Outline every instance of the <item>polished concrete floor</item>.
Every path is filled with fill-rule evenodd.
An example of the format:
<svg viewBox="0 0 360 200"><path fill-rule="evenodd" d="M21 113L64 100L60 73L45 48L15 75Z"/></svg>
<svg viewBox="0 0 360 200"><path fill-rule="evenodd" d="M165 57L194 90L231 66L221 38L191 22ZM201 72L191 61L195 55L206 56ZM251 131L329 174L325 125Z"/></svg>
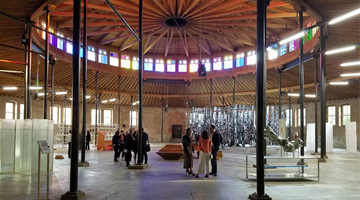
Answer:
<svg viewBox="0 0 360 200"><path fill-rule="evenodd" d="M137 199L146 200L199 199L220 200L247 199L248 195L256 191L256 182L245 179L245 169L246 155L255 155L255 148L227 148L223 149L224 158L218 161L219 172L217 177L211 177L207 179L201 176L197 179L190 175L186 175L182 167L182 160L176 161L169 161L161 159L155 152L164 145L158 144L152 144L152 150L149 154L149 168L141 171L126 169L124 160L114 164L112 151L102 152L94 150L87 151L86 160L90 163L90 167L79 168L79 189L87 194L84 199L101 200L124 199L128 200ZM266 191L273 199L286 200L314 199L333 200L360 200L360 153L349 153L341 149L335 149L334 153L328 154L329 158L328 163L320 163L320 183L316 179L305 181L280 181L266 182ZM14 174L0 174L0 200L12 200L37 199L37 175L29 176ZM54 170L51 174L50 187L50 198L59 199L69 188L69 161L66 148L57 148L55 155L64 154L65 160L54 160ZM307 173L317 174L316 162L309 160L309 167L305 169ZM287 171L297 171L296 167L276 171L266 170L270 173L281 173ZM279 155L276 147L269 147L267 152L271 155ZM46 179L42 179L42 198L45 198ZM256 161L250 158L249 162L253 171L252 164ZM193 165L198 166L196 158Z"/></svg>

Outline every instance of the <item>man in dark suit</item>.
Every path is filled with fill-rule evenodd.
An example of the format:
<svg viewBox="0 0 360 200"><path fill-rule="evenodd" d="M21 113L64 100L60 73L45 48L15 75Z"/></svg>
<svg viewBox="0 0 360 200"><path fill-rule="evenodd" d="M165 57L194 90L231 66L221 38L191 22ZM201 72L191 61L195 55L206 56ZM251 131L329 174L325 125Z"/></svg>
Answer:
<svg viewBox="0 0 360 200"><path fill-rule="evenodd" d="M147 154L146 147L148 143L148 135L145 131L144 133L144 129L142 127L142 151L144 159L141 161L144 161L144 164L147 164L148 158Z"/></svg>
<svg viewBox="0 0 360 200"><path fill-rule="evenodd" d="M211 164L212 168L212 172L209 174L212 175L217 176L217 153L219 149L220 143L220 134L216 132L214 132L215 128L215 126L214 125L210 125L210 133L212 136L212 142L213 144L211 153L212 155Z"/></svg>
<svg viewBox="0 0 360 200"><path fill-rule="evenodd" d="M86 140L86 144L85 149L90 150L89 144L91 140L91 136L90 131L87 131Z"/></svg>

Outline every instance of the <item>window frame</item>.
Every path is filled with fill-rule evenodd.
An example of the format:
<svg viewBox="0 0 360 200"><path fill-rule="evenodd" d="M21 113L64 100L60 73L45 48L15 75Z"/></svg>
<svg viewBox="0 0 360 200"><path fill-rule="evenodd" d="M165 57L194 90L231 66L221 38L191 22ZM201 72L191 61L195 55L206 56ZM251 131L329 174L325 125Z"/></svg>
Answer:
<svg viewBox="0 0 360 200"><path fill-rule="evenodd" d="M72 123L72 112L71 114L72 110L72 107L63 107L63 124L67 125L71 125ZM67 119L67 115L71 116L70 117L70 120ZM67 111L70 110L70 112Z"/></svg>
<svg viewBox="0 0 360 200"><path fill-rule="evenodd" d="M344 118L345 116L349 116L349 120L348 122L351 122L351 105L349 104L345 104L341 105L341 125L342 125L344 126L347 122L345 124L344 122ZM348 115L344 115L344 108L345 106L349 106L349 113Z"/></svg>
<svg viewBox="0 0 360 200"><path fill-rule="evenodd" d="M52 118L54 122L54 124L60 124L60 120L61 112L60 114L61 108L61 107L57 105L53 105L55 106L51 107L51 115L53 115ZM54 108L57 108L57 121L54 120Z"/></svg>
<svg viewBox="0 0 360 200"><path fill-rule="evenodd" d="M133 127L136 127L137 125L137 111L135 110L131 110L133 111L129 111L129 125Z"/></svg>
<svg viewBox="0 0 360 200"><path fill-rule="evenodd" d="M103 112L103 124L106 125L112 125L113 123L113 110L111 109L104 109ZM106 116L107 111L110 111L110 116L108 116L110 117ZM109 118L110 123L107 123L106 120L107 119Z"/></svg>
<svg viewBox="0 0 360 200"><path fill-rule="evenodd" d="M3 119L9 119L13 120L16 119L16 103L14 102L8 101L6 102L5 103L5 118ZM6 105L11 104L12 104L12 111L10 112L8 112L7 108L9 107ZM11 112L12 117L10 118L7 117L7 114L10 114Z"/></svg>
<svg viewBox="0 0 360 200"><path fill-rule="evenodd" d="M327 121L325 122L333 124L335 127L336 123L336 106L334 105L331 105L327 106L327 112L326 113L327 117L326 115ZM329 115L329 108L333 108L332 107L334 108L334 114L333 115ZM329 117L334 117L334 122L333 123L329 122Z"/></svg>
<svg viewBox="0 0 360 200"><path fill-rule="evenodd" d="M120 68L129 69L131 69L131 63L130 56L128 55L121 55L120 62Z"/></svg>

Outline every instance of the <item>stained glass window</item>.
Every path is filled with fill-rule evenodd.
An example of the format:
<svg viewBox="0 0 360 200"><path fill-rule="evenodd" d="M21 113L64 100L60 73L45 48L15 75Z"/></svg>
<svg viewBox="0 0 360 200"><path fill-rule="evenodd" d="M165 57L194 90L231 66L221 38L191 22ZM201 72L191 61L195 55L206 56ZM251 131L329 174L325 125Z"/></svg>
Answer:
<svg viewBox="0 0 360 200"><path fill-rule="evenodd" d="M153 71L153 61L150 57L150 59L145 59L144 62L144 70L149 71Z"/></svg>
<svg viewBox="0 0 360 200"><path fill-rule="evenodd" d="M224 69L229 69L233 68L233 56L225 56L224 59Z"/></svg>
<svg viewBox="0 0 360 200"><path fill-rule="evenodd" d="M193 59L195 60L191 60L190 63L190 72L197 72L198 71L199 63L198 59Z"/></svg>
<svg viewBox="0 0 360 200"><path fill-rule="evenodd" d="M126 55L121 55L121 68L131 69L130 68L130 56Z"/></svg>
<svg viewBox="0 0 360 200"><path fill-rule="evenodd" d="M119 67L119 58L117 53L110 52L110 65L112 66Z"/></svg>
<svg viewBox="0 0 360 200"><path fill-rule="evenodd" d="M249 51L247 54L247 65L255 65L256 63L256 55L255 51Z"/></svg>
<svg viewBox="0 0 360 200"><path fill-rule="evenodd" d="M175 60L168 60L167 63L167 72L176 72L176 65L175 62L176 64Z"/></svg>
<svg viewBox="0 0 360 200"><path fill-rule="evenodd" d="M187 61L185 60L179 60L178 71L179 72L187 72Z"/></svg>
<svg viewBox="0 0 360 200"><path fill-rule="evenodd" d="M210 59L203 59L202 62L203 65L204 63L207 72L209 72L211 70L211 66Z"/></svg>
<svg viewBox="0 0 360 200"><path fill-rule="evenodd" d="M241 54L237 54L236 57L236 67L241 67L245 65L245 62L244 53L239 53Z"/></svg>
<svg viewBox="0 0 360 200"><path fill-rule="evenodd" d="M132 69L134 70L138 70L139 68L139 58L135 57L133 57L132 64Z"/></svg>
<svg viewBox="0 0 360 200"><path fill-rule="evenodd" d="M155 62L155 71L160 72L164 72L164 67L165 69L164 64L164 60L160 59L156 59Z"/></svg>
<svg viewBox="0 0 360 200"><path fill-rule="evenodd" d="M213 70L222 70L222 61L221 57L216 57L218 58L214 58L213 61Z"/></svg>
<svg viewBox="0 0 360 200"><path fill-rule="evenodd" d="M96 57L95 48L90 46L88 46L88 60L94 61L95 62L96 61Z"/></svg>
<svg viewBox="0 0 360 200"><path fill-rule="evenodd" d="M98 60L98 62L104 64L108 64L107 56L107 52L103 50L99 49Z"/></svg>

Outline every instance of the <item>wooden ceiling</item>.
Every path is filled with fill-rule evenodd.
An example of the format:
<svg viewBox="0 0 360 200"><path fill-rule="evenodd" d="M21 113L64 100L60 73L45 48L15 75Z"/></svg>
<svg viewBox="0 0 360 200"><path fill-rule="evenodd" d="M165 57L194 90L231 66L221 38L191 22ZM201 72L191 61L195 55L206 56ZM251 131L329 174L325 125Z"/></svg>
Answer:
<svg viewBox="0 0 360 200"><path fill-rule="evenodd" d="M144 53L162 54L166 57L168 55L183 55L189 57L189 54L197 54L201 52L210 55L216 52L229 51L234 53L234 49L255 46L256 36L256 1L244 0L144 0L143 28ZM126 50L131 51L137 51L138 46L137 41L131 34L106 3L102 0L89 0L88 31L90 40L94 40L98 45L110 45L118 48L122 51ZM292 30L297 29L297 13L294 11L293 6L285 2L276 0L271 3L268 9L268 40L274 40L278 39L280 35ZM72 1L65 1L57 6L56 10L51 13L51 21L58 25L57 31L72 32ZM138 0L110 0L114 5L131 27L138 33ZM309 18L305 14L305 20Z"/></svg>
<svg viewBox="0 0 360 200"><path fill-rule="evenodd" d="M185 107L187 90L186 85L180 85L172 84L168 86L157 83L144 83L144 106L161 106L160 97L164 97L170 107ZM328 27L329 38L326 43L326 49L332 49L360 42L360 17L358 16ZM321 0L304 1L328 20L360 6L360 1ZM350 72L360 72L359 67L343 68L338 66L341 62L360 60L360 53L359 48L355 51L326 57L327 69L327 80L338 79L341 73ZM236 76L236 104L254 104L256 86L254 73ZM0 15L0 43L22 48L20 41L24 28L22 24L10 20ZM0 6L0 10L24 19L29 16L45 2L43 1L28 1L14 0L10 2L6 2ZM189 91L194 106L208 106L210 102L210 81L205 79L197 79L190 82ZM225 105L232 105L232 77L221 77L213 80L213 105L218 106L222 105L222 96L225 96ZM327 100L356 98L360 96L359 79L351 78L349 86L327 86ZM69 90L69 97L71 97L71 87L72 81L71 64L59 59L55 68L55 87L57 91ZM109 73L99 73L99 89L102 94L101 100L116 98L117 84L117 76ZM130 96L134 95L134 101L137 100L138 79L134 77L121 77L121 105L130 105ZM276 105L278 96L277 90L278 86L278 75L276 69L269 69L267 73L268 104ZM282 83L283 91L290 90L297 93L299 81L299 75L298 68L296 67L285 72L282 76ZM0 87L7 86L23 86L23 74L0 73ZM305 63L305 93L314 94L314 60ZM44 80L43 59L33 54L32 67L33 65L32 75L33 83L37 82L35 77L39 77L39 82L41 86ZM0 58L3 59L24 62L24 53L17 50L0 47ZM193 10L194 19L200 20L196 8L206 2L215 4L202 9L202 21L206 15L204 11L236 1L210 1L198 1ZM95 75L93 71L88 70L88 94L92 96L87 102L94 104ZM166 45L160 45L168 42L167 31L158 41L157 50L155 51L156 43L147 53L165 53ZM179 36L174 29L173 41L169 45L168 54L182 54L186 56L185 51L179 40L179 49L173 48L175 38ZM0 95L23 98L23 88L16 91L5 91L0 89ZM0 63L0 69L7 69L24 71L24 66L7 63ZM197 54L198 44L186 34L190 54ZM219 51L229 51L215 43L205 38L212 52ZM284 20L297 24L295 17L289 18L278 18L269 22L274 23L285 24ZM57 12L71 12L71 5L62 4L63 10ZM156 9L146 8L146 15L157 15ZM227 40L235 47L248 44ZM96 27L100 30L113 30L115 26ZM162 9L153 1L143 1L150 2L152 6L156 7L159 14ZM250 27L238 25L232 28L256 30ZM186 2L191 3L197 1L185 1L180 13L186 12ZM161 33L152 35L148 45L152 43ZM220 14L226 7L208 14L209 15ZM101 5L104 1L88 1L94 5ZM110 45L121 47L122 41L110 43ZM274 28L273 30L279 34L288 30ZM288 10L290 6L281 6L273 9ZM244 38L242 33L233 33L237 38ZM63 101L64 97L57 95L55 101ZM238 5L247 4L249 8L254 2L243 2ZM255 11L246 11L244 15L254 15ZM219 31L225 35L230 35L232 31ZM107 11L99 11L94 9L92 13L99 14ZM115 33L109 33L105 39L110 39ZM239 6L226 12L234 11L242 8ZM229 19L222 22L231 23L235 20ZM197 41L205 41L196 34ZM286 94L283 99L284 104L288 102ZM313 102L312 98L306 98L305 102ZM214 34L217 41L225 42ZM170 5L168 1L163 5L168 5L172 14ZM292 98L293 103L297 103L297 98ZM246 19L251 23L256 23L251 19ZM130 44L133 39L129 39L126 44ZM136 5L136 1L127 2ZM237 14L232 15L218 17L231 17ZM271 3L282 3L276 0ZM255 36L249 36L255 40ZM91 38L97 41L95 36ZM112 22L110 19L103 20ZM132 10L128 6L126 9ZM134 14L136 9L132 9ZM167 16L166 12L163 17ZM195 45L194 49L190 48Z"/></svg>

